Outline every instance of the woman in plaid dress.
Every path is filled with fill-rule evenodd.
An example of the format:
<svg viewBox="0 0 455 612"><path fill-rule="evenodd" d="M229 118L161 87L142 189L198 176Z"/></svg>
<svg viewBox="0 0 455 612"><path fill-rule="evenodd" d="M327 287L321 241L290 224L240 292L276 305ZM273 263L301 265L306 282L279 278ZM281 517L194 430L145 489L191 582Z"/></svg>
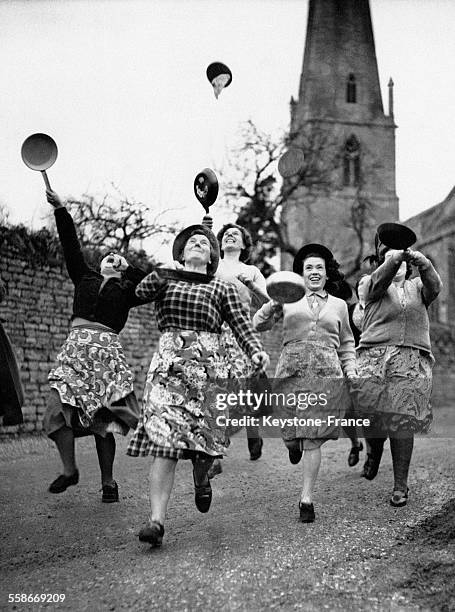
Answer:
<svg viewBox="0 0 455 612"><path fill-rule="evenodd" d="M150 522L139 532L139 540L155 546L161 545L166 511L173 485L175 470L178 459L192 459L196 506L202 513L209 510L212 493L207 473L214 458L222 456L229 442L224 427L217 423L217 418L221 413L216 407L217 393L225 393L229 369L227 355L220 341L221 328L224 321L228 323L240 345L257 368L265 368L268 360L243 308L236 288L231 284L214 277L219 262L219 248L215 235L205 225L193 225L182 231L174 241L173 256L182 266L175 279L168 278L156 271L146 277L136 288L136 295L142 299L155 301L158 327L162 333L158 349L151 362L144 391L143 406L138 426L126 452L132 456L152 456L150 479Z"/></svg>

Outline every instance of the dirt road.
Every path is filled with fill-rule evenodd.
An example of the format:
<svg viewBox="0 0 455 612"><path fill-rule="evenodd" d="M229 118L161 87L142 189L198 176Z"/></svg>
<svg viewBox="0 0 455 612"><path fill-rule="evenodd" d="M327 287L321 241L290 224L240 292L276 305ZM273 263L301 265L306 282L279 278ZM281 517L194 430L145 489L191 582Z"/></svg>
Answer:
<svg viewBox="0 0 455 612"><path fill-rule="evenodd" d="M32 438L0 443L1 503L2 508L0 603L1 610L63 609L68 610L290 610L455 610L455 538L454 439L417 439L410 478L411 499L407 508L395 509L388 504L392 483L390 452L387 444L379 476L371 483L359 477L364 452L357 468L347 467L348 440L326 443L315 501L317 520L312 526L299 523L297 505L301 480L301 465L291 467L280 439L265 439L263 458L256 462L250 462L243 434L234 438L229 457L224 460L224 473L213 480L214 496L210 513L201 516L194 506L190 465L183 461L178 466L175 490L171 500L163 549L151 551L136 538L147 514L147 460L125 456L126 440L118 443L116 470L121 500L119 504L102 504L93 439L79 440L77 445L81 482L60 495L48 494L47 485L60 471L55 449L45 438ZM64 603L8 603L8 594L65 594Z"/></svg>

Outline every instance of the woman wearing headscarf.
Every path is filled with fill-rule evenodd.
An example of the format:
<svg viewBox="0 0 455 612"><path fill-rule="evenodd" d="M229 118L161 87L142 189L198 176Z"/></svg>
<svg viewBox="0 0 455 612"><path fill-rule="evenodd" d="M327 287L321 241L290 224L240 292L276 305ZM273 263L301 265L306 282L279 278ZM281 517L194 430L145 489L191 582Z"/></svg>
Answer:
<svg viewBox="0 0 455 612"><path fill-rule="evenodd" d="M19 371L14 352L10 341L3 327L0 318L0 416L3 416L2 426L11 426L23 423L22 406L24 402L24 397L23 390L20 379ZM0 302L2 302L6 295L6 286L0 278Z"/></svg>
<svg viewBox="0 0 455 612"><path fill-rule="evenodd" d="M338 439L341 424L336 421L350 405L344 382L345 377L352 378L356 374L354 341L349 323L347 306L344 300L331 295L343 277L331 251L325 246L313 243L303 246L294 258L293 271L302 276L306 295L297 302L282 305L272 302L265 304L253 318L254 327L259 331L271 328L279 319L283 319L284 343L275 374L277 381L277 391L286 393L285 417L299 418L299 423L282 427L282 435L289 452L289 458L292 464L297 464L303 456L303 487L299 504L300 520L305 523L314 521L313 491L321 461L321 445L329 439ZM324 421L320 425L312 424L311 419Z"/></svg>
<svg viewBox="0 0 455 612"><path fill-rule="evenodd" d="M393 507L405 506L408 498L408 476L415 432L427 433L432 421L430 398L432 386L432 370L434 359L431 350L429 327L428 307L441 291L442 282L430 260L418 251L409 250L403 251L386 248L379 253L379 266L367 279L365 291L365 311L362 331L357 357L359 380L357 406L362 415L370 419L370 427L366 429L371 449L365 469L365 477L371 481L377 474L382 456L385 439L390 438L394 477L393 491L390 502ZM411 279L412 265L417 267L419 276Z"/></svg>
<svg viewBox="0 0 455 612"><path fill-rule="evenodd" d="M74 441L75 437L94 434L101 475L102 501L106 503L119 501L118 487L113 477L113 466L116 446L113 433L126 434L130 428L135 429L140 410L133 391L133 375L127 363L118 335L126 323L130 309L143 303L135 294L136 285L145 276L144 272L130 266L124 258L113 252L102 259L99 273L87 265L83 256L72 218L56 192L47 189L47 200L54 208L55 219L68 273L74 285L73 313L71 319L71 330L57 357L57 363L48 376L51 389L44 421L44 427L47 434L56 444L63 464L63 474L51 483L49 489L50 493L60 493L79 482L79 474L76 463Z"/></svg>
<svg viewBox="0 0 455 612"><path fill-rule="evenodd" d="M173 245L173 257L183 269L173 271L170 276L155 270L138 285L136 293L139 298L155 302L158 327L161 332L158 350L153 357L147 377L140 421L126 453L132 456L152 456L150 476L150 514L148 524L139 531L139 539L156 547L162 543L167 505L172 491L176 466L179 459L190 459L193 463L193 474L196 506L200 512L208 512L213 494L207 473L214 458L222 456L229 442L226 436L225 423L218 420L220 412L217 408L217 395L226 391L225 383L230 370L226 352L220 340L223 322L228 323L241 347L258 369L266 367L268 360L247 316L234 286L214 276L219 263L219 247L215 236L206 225L193 225L182 231L176 238Z"/></svg>

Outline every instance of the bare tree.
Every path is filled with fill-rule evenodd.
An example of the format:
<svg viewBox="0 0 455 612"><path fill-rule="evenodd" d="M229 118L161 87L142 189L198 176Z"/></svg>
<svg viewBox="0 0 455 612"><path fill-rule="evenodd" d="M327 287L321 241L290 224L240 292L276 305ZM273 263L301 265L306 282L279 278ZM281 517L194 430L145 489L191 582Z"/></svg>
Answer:
<svg viewBox="0 0 455 612"><path fill-rule="evenodd" d="M153 237L163 244L169 241L170 237L176 233L179 228L179 223L175 221L166 221L166 217L170 211L169 209L154 213L148 205L127 197L114 186L117 196L106 195L100 200L91 195L85 194L79 199L69 198L67 202L77 228L81 242L84 247L95 249L109 248L125 255L133 247L142 247L142 242Z"/></svg>
<svg viewBox="0 0 455 612"><path fill-rule="evenodd" d="M250 119L240 129L241 144L232 151L231 162L227 171L221 171L221 176L230 176L223 183L225 206L237 213L237 223L244 226L251 232L255 246L254 259L265 273L271 272L271 266L266 262L280 251L295 255L298 248L290 242L285 226L280 223L280 217L283 205L300 187L306 187L308 199L316 196L316 192L328 191L333 187L334 171L339 163L339 151L328 132L317 125L308 123L301 129L289 134L274 138L259 129ZM277 162L285 150L291 145L303 152L305 160L298 175L282 182L277 172Z"/></svg>
<svg viewBox="0 0 455 612"><path fill-rule="evenodd" d="M310 206L319 196L340 193L343 188L343 162L346 154L345 143L340 144L340 136L325 128L322 121L308 122L294 129L288 135L282 134L274 138L262 131L250 120L240 127L240 144L232 150L228 168L220 170L225 207L237 214L236 222L245 227L251 232L254 246L253 260L266 275L272 271L269 260L280 252L295 255L300 245L294 245L287 234L287 227L281 223L281 214L284 204L298 197L299 206ZM351 186L351 202L344 228L354 233L351 248L353 254L345 277L355 277L362 266L375 224L374 206L369 189L381 164L363 144L355 154L358 158L354 182ZM284 151L290 147L300 149L305 157L298 175L282 180L277 171L277 163Z"/></svg>

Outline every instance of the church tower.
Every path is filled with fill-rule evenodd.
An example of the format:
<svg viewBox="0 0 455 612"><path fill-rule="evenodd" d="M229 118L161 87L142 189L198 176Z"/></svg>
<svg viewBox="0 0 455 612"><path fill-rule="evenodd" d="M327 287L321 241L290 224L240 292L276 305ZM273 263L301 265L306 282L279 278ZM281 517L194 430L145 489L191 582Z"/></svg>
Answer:
<svg viewBox="0 0 455 612"><path fill-rule="evenodd" d="M301 179L303 184L294 189L283 205L282 220L289 243L297 249L306 242L322 242L332 249L346 272L355 266L355 260L370 252L375 229L380 222L398 220L398 200L395 188L395 127L393 112L393 81L389 81L388 116L384 112L379 80L369 0L309 0L307 31L298 101L291 99L291 114L290 145L302 148L312 169ZM284 179L282 194L286 194L296 178ZM283 261L283 268L289 268L289 261Z"/></svg>

